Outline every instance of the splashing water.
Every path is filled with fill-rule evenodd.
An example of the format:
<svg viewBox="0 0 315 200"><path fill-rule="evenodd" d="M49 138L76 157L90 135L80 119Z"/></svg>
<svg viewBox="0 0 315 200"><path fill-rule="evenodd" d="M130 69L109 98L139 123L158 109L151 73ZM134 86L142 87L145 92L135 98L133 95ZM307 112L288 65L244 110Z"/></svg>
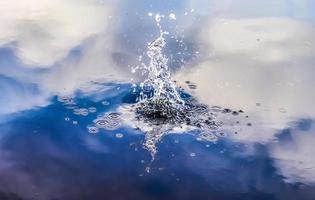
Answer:
<svg viewBox="0 0 315 200"><path fill-rule="evenodd" d="M149 65L144 67L148 74L147 79L140 84L140 87L144 90L152 90L154 95L150 96L141 92L140 95L140 102L149 102L154 105L158 106L162 104L168 104L173 106L177 108L181 107L185 103L180 97L180 95L176 88L176 86L172 80L169 69L167 64L168 60L165 55L163 55L162 51L166 43L165 37L164 36L169 33L162 30L160 23L161 17L158 13L155 17L155 20L160 33L158 38L148 44L148 49L147 54L150 59Z"/></svg>
<svg viewBox="0 0 315 200"><path fill-rule="evenodd" d="M119 107L115 113L110 111L98 116L87 128L88 132L95 134L104 129L111 131L118 129L121 125L126 124L144 133L144 140L143 147L149 151L153 161L158 150L157 145L166 134L189 134L196 136L197 140L204 140L210 142L215 142L221 137L226 137L226 133L223 130L223 123L226 126L238 126L240 120L234 118L243 113L243 110L235 111L227 108L223 108L216 106L209 107L200 103L183 90L179 90L174 81L172 81L170 71L168 65L168 58L163 54L163 50L166 44L165 36L169 33L163 31L160 23L162 16L158 14L155 17L156 24L159 30L159 36L153 41L148 44L147 56L149 57L150 61L148 65L142 64L142 73L147 75L146 79L138 85L142 88L139 93L133 90L132 94L138 94L137 102L134 104L126 104ZM73 98L69 97L59 97L58 100L73 111L74 115L86 116L97 111L95 107L81 108L76 105ZM197 86L189 81L186 81L190 89L196 89ZM107 101L102 101L101 104L106 107L111 104ZM115 135L118 139L124 136L120 133ZM229 114L230 116L221 118L221 114Z"/></svg>
<svg viewBox="0 0 315 200"><path fill-rule="evenodd" d="M152 42L148 44L148 49L147 54L150 59L149 65L142 68L146 71L147 77L140 85L141 91L139 95L138 102L134 105L121 106L118 112L123 113L125 122L137 129L145 133L145 140L143 145L151 154L153 162L157 149L157 145L165 135L172 133L185 133L194 134L197 138L211 142L216 142L219 137L223 137L226 135L219 129L224 125L222 121L216 119L219 113L230 114L234 117L242 112L225 109L215 106L210 108L206 105L200 103L195 99L191 97L180 97L186 92L178 90L175 84L171 79L171 75L167 64L168 60L162 51L166 44L165 36L169 33L163 31L160 23L161 17L158 13L155 17L156 24L159 29L159 36ZM191 83L192 87L197 87Z"/></svg>

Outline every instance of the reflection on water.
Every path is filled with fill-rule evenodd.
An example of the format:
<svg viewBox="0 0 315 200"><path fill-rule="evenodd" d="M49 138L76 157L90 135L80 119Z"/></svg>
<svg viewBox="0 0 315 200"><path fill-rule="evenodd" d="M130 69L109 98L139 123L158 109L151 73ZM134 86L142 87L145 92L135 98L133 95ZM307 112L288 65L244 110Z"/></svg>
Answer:
<svg viewBox="0 0 315 200"><path fill-rule="evenodd" d="M138 199L207 199L211 198L224 199L312 199L315 195L313 187L302 179L295 183L286 181L285 173L279 171L278 160L279 151L292 152L289 146L293 144L296 149L302 148L303 139L296 143L295 137L301 137L294 130L298 131L307 136L310 132L313 122L308 120L303 120L292 125L292 128L281 131L277 134L277 143L265 145L257 143L247 144L233 141L228 137L212 142L201 140L190 134L182 135L170 134L161 139L158 145L159 150L153 164L149 153L142 146L144 135L137 130L124 125L114 130L102 129L96 134L90 134L86 128L94 119L98 117L98 113L91 113L85 116L79 116L55 99L52 105L41 109L22 113L19 118L1 125L2 134L1 143L1 158L0 183L3 199L31 199L97 199ZM126 102L130 97L128 85L123 87L121 93L109 99L103 96L104 100L112 103L105 107L100 100L95 101L95 97L78 96L73 99L78 106L93 107L101 112L109 113L122 103ZM69 117L70 121L64 120L65 116ZM74 119L78 124L71 123ZM145 170L150 166L150 171Z"/></svg>
<svg viewBox="0 0 315 200"><path fill-rule="evenodd" d="M237 0L233 1L211 0L196 1L192 0L87 1L81 0L22 0L18 3L10 0L0 0L0 200L142 200L150 199L177 200L213 199L226 200L315 200L315 160L313 155L315 139L315 96L313 91L315 70L315 50L314 1ZM134 84L142 81L142 74L133 73L150 60L146 56L146 45L158 37L150 46L151 59L171 71L174 77L164 70L170 85L166 90L173 90L174 94L193 97L195 102L188 114L194 116L193 127L186 126L189 118L186 111L177 116L176 126L171 129L151 121L146 117L136 121L133 108L138 91ZM170 33L163 38L159 37L153 22L154 18ZM171 125L168 117L163 123Z"/></svg>

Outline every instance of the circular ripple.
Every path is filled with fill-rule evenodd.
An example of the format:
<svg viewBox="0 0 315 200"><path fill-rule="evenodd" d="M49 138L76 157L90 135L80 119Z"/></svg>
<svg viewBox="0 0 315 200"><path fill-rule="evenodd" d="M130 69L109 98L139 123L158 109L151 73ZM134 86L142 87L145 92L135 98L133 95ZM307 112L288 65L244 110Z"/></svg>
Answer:
<svg viewBox="0 0 315 200"><path fill-rule="evenodd" d="M88 132L94 134L99 132L99 128L95 126L87 126Z"/></svg>
<svg viewBox="0 0 315 200"><path fill-rule="evenodd" d="M74 99L70 97L66 96L58 96L58 101L66 105L75 105Z"/></svg>
<svg viewBox="0 0 315 200"><path fill-rule="evenodd" d="M95 125L99 128L109 129L110 130L114 130L121 126L121 117L120 119L121 114L119 113L111 112L109 113L105 113L105 115L104 116L99 118L94 121Z"/></svg>
<svg viewBox="0 0 315 200"><path fill-rule="evenodd" d="M98 110L94 107L89 107L88 110L90 113L94 113Z"/></svg>
<svg viewBox="0 0 315 200"><path fill-rule="evenodd" d="M86 116L89 114L89 110L85 108L77 108L73 110L73 112L75 115L79 115Z"/></svg>

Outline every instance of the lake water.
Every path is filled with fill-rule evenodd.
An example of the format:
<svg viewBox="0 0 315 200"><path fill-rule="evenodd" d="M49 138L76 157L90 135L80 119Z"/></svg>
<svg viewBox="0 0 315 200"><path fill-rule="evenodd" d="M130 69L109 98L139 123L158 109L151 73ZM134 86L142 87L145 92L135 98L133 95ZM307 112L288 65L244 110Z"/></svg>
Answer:
<svg viewBox="0 0 315 200"><path fill-rule="evenodd" d="M245 1L199 0L126 1L42 0L24 0L19 3L7 0L1 0L0 5L0 200L298 200L315 200L315 123L315 94L313 90L315 83L315 30L314 1L265 0ZM138 101L145 95L152 96L152 86L164 99L158 106L168 105L165 113L144 112ZM152 104L144 104L149 110Z"/></svg>

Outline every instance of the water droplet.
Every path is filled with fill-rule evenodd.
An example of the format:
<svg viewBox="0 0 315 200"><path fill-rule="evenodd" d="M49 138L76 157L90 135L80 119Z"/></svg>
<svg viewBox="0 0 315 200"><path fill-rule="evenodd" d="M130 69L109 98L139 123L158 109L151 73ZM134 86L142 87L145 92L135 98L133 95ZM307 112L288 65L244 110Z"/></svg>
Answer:
<svg viewBox="0 0 315 200"><path fill-rule="evenodd" d="M155 16L155 20L156 22L160 22L161 18L161 15L160 14L156 14Z"/></svg>
<svg viewBox="0 0 315 200"><path fill-rule="evenodd" d="M176 20L176 15L174 13L170 13L169 16L170 19L172 20Z"/></svg>

